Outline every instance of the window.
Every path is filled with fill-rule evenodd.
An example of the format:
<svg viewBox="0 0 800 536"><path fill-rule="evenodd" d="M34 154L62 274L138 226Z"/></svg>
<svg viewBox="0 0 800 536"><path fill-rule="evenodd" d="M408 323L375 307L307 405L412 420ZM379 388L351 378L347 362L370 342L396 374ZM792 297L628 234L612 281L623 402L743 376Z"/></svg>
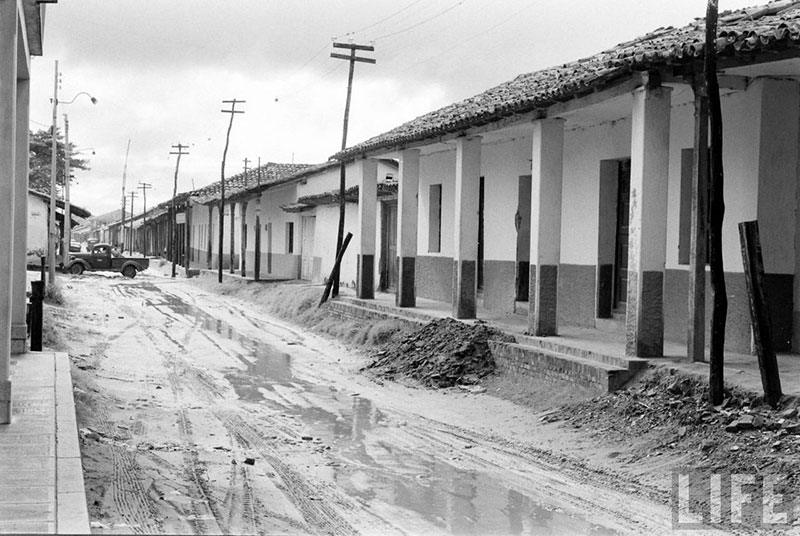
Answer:
<svg viewBox="0 0 800 536"><path fill-rule="evenodd" d="M429 194L429 225L428 252L441 252L441 225L442 197L442 184L430 185Z"/></svg>
<svg viewBox="0 0 800 536"><path fill-rule="evenodd" d="M286 222L286 253L289 254L293 253L294 247L294 222Z"/></svg>

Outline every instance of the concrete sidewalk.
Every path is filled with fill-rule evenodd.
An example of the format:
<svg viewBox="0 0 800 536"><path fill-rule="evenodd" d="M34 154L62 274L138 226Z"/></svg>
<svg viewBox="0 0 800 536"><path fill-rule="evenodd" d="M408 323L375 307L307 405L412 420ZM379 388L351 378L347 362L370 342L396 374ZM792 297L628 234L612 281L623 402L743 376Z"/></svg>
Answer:
<svg viewBox="0 0 800 536"><path fill-rule="evenodd" d="M33 352L12 356L11 378L12 384L12 424L0 425L0 533L89 533L90 529L83 478L69 359L66 353Z"/></svg>

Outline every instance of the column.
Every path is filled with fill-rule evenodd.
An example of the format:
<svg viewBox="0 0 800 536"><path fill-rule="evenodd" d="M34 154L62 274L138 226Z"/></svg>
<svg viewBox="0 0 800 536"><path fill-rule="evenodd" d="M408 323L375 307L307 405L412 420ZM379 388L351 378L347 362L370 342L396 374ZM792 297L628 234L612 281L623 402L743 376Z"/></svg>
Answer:
<svg viewBox="0 0 800 536"><path fill-rule="evenodd" d="M398 249L398 257L389 261L398 263L398 284L396 298L396 304L401 307L415 307L416 303L415 286L415 270L417 251L418 205L420 154L418 149L409 149L401 152L399 156L397 245Z"/></svg>
<svg viewBox="0 0 800 536"><path fill-rule="evenodd" d="M30 83L29 79L19 79L17 83L16 128L15 139L15 173L14 208L14 239L12 255L12 303L11 350L13 354L24 353L26 349L27 334L26 311L27 295L26 297L27 284L26 275L28 195L29 147L29 117Z"/></svg>
<svg viewBox="0 0 800 536"><path fill-rule="evenodd" d="M360 241L357 262L357 297L364 299L374 299L374 274L376 243L377 186L377 161L373 159L362 159L356 163L357 183L359 188L358 216Z"/></svg>
<svg viewBox="0 0 800 536"><path fill-rule="evenodd" d="M529 332L537 336L551 336L557 334L557 317L558 273L560 260L563 166L564 120L559 118L535 121L533 125L532 142L531 225L529 287L529 309L528 324Z"/></svg>
<svg viewBox="0 0 800 536"><path fill-rule="evenodd" d="M667 209L671 89L666 87L649 88L641 87L633 91L631 159L629 250L628 263L626 326L626 354L631 356L658 357L663 355L663 290L666 248Z"/></svg>
<svg viewBox="0 0 800 536"><path fill-rule="evenodd" d="M477 305L477 272L479 197L481 153L481 137L457 139L455 190L454 253L453 284L453 316L458 319L475 318Z"/></svg>
<svg viewBox="0 0 800 536"><path fill-rule="evenodd" d="M17 2L13 0L0 0L0 251L13 252L14 234L15 148L17 67ZM12 254L2 254L0 258L0 424L8 424L11 420L11 393L10 370L12 294Z"/></svg>

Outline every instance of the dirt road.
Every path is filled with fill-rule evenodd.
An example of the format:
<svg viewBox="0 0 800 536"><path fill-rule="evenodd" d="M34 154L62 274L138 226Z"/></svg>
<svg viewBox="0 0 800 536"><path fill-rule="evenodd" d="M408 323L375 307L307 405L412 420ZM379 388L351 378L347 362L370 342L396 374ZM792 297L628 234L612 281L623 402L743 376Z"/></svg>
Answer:
<svg viewBox="0 0 800 536"><path fill-rule="evenodd" d="M89 510L96 533L371 534L562 534L668 533L671 519L665 493L607 472L592 471L558 450L562 436L552 436L529 409L486 395L473 395L457 389L429 390L373 381L355 372L366 358L338 344L259 313L252 305L201 290L187 281L142 274L134 280L96 274L62 279L68 306L53 309L56 324L72 360Z"/></svg>

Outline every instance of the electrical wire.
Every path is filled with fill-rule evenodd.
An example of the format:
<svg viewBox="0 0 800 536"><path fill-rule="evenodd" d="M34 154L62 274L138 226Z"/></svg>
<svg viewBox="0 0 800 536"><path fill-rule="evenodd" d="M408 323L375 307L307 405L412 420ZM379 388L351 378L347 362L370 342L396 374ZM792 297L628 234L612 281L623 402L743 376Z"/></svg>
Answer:
<svg viewBox="0 0 800 536"><path fill-rule="evenodd" d="M376 22L353 31L344 34L340 36L334 37L334 40L341 38L341 37L352 36L356 34L379 25L407 10L414 6L423 0L415 0L415 1L401 9L383 18Z"/></svg>
<svg viewBox="0 0 800 536"><path fill-rule="evenodd" d="M433 20L462 5L466 0L460 0L459 2L435 14L430 17L412 25L397 31L378 37L373 40L375 42L395 36L406 32L416 28Z"/></svg>
<svg viewBox="0 0 800 536"><path fill-rule="evenodd" d="M487 34L499 27L516 18L521 13L533 7L536 4L529 4L518 10L502 20L490 27L464 39L450 47L440 51L436 54L416 62L399 72L405 72L416 66L441 57L445 54Z"/></svg>

